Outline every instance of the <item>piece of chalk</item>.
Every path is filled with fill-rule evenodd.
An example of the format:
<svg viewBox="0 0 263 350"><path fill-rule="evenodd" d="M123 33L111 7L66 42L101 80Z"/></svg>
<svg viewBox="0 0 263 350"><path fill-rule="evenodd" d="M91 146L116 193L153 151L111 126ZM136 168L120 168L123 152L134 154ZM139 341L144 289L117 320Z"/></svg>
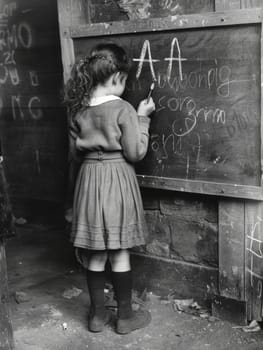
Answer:
<svg viewBox="0 0 263 350"><path fill-rule="evenodd" d="M152 84L151 84L149 92L147 98L147 103L149 103L150 98L155 87L155 83L153 81Z"/></svg>

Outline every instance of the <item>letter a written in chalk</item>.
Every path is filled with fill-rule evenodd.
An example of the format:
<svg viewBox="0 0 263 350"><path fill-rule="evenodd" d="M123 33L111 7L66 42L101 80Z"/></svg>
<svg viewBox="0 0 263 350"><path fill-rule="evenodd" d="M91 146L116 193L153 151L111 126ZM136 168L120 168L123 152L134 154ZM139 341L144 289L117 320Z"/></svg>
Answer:
<svg viewBox="0 0 263 350"><path fill-rule="evenodd" d="M140 58L134 58L133 61L138 62L138 65L136 73L136 79L140 79L139 78L141 74L144 62L146 62L149 64L152 77L152 80L155 81L156 79L156 77L153 64L154 62L158 62L160 60L154 59L153 60L151 53L151 49L149 40L145 40L140 54ZM148 59L144 57L146 57L147 51L148 53Z"/></svg>

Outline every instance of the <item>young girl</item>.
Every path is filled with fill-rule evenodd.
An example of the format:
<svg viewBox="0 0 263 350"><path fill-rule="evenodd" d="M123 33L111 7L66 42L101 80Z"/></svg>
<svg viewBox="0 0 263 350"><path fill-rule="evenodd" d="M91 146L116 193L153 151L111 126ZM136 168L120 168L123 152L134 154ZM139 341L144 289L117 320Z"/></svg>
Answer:
<svg viewBox="0 0 263 350"><path fill-rule="evenodd" d="M133 247L145 244L144 236L146 229L142 202L139 188L132 163L141 160L146 154L149 136L148 132L150 121L149 116L155 109L153 99L141 101L137 111L126 101L120 98L124 91L129 68L129 62L125 52L122 48L112 43L104 43L95 47L89 56L75 65L72 75L66 87L66 99L68 103L71 119L70 131L74 155L82 154L83 161L79 171L75 187L73 209L73 216L71 240L82 256L88 257L87 278L91 302L88 323L89 331L100 332L110 320L110 313L106 310L104 305L105 265L108 258L111 265L113 286L118 308L116 329L117 333L124 334L149 325L151 317L149 312L145 310L133 311L131 306L132 286L132 280L129 249Z"/></svg>

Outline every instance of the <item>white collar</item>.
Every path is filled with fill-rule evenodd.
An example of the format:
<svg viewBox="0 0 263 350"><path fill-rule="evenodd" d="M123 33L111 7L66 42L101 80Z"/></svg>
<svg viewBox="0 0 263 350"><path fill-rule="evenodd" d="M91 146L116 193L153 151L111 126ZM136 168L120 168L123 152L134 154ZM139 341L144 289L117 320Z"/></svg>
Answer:
<svg viewBox="0 0 263 350"><path fill-rule="evenodd" d="M113 95L107 95L105 96L95 97L90 99L89 107L90 106L96 106L106 102L114 100L121 99L120 97Z"/></svg>

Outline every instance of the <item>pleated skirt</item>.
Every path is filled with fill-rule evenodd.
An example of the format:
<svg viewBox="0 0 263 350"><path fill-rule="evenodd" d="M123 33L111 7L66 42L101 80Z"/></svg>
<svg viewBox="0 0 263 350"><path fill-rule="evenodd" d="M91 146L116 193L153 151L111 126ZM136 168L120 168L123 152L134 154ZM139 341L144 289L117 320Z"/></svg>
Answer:
<svg viewBox="0 0 263 350"><path fill-rule="evenodd" d="M141 195L135 172L134 167L130 164L121 156L116 159L107 159L103 160L87 159L83 162L79 172L75 188L73 210L73 217L71 239L75 247L93 250L127 249L145 244L145 237L147 237L147 228L145 220Z"/></svg>

